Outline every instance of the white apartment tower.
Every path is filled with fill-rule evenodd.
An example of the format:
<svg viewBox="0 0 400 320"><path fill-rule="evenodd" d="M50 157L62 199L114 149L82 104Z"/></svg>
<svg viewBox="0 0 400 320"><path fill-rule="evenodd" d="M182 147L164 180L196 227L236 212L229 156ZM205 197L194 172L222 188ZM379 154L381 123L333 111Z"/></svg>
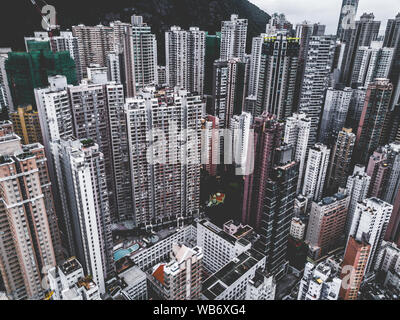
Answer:
<svg viewBox="0 0 400 320"><path fill-rule="evenodd" d="M166 73L168 86L186 90L192 93L203 95L204 80L205 46L205 32L196 27L191 27L189 31L183 30L177 26L172 26L170 30L165 33L166 57Z"/></svg>
<svg viewBox="0 0 400 320"><path fill-rule="evenodd" d="M104 155L99 151L99 147L92 139L76 140L62 140L58 145L59 183L63 193L63 205L68 211L72 229L75 254L82 263L86 274L91 274L98 285L101 293L105 293L105 278L114 271L114 263L112 253L111 217L109 209L107 188L105 180Z"/></svg>
<svg viewBox="0 0 400 320"><path fill-rule="evenodd" d="M301 192L303 176L306 163L307 150L311 127L311 119L307 117L307 115L303 113L296 113L286 119L285 131L284 140L285 143L292 146L294 151L294 158L299 164L299 175L297 187L297 195Z"/></svg>
<svg viewBox="0 0 400 320"><path fill-rule="evenodd" d="M355 211L358 203L364 201L367 197L368 192L371 180L371 177L366 174L364 166L356 165L352 175L348 177L345 193L350 197L349 204L345 230L346 230L346 239L348 239Z"/></svg>
<svg viewBox="0 0 400 320"><path fill-rule="evenodd" d="M223 21L221 27L221 40L220 59L224 61L228 60L232 58L238 58L243 62L246 51L246 43L247 35L248 19L239 19L238 14L232 14L230 21Z"/></svg>
<svg viewBox="0 0 400 320"><path fill-rule="evenodd" d="M373 82L377 78L388 78L393 59L394 57L395 49L393 48L382 47L383 42L373 41L369 47L363 46L359 47L356 54L351 79L351 83L358 86L368 87L369 84Z"/></svg>
<svg viewBox="0 0 400 320"><path fill-rule="evenodd" d="M380 248L382 244L390 218L393 210L393 206L377 198L370 198L360 202L359 202L355 210L349 234L359 241L363 240L367 242L371 245L370 253L365 271L365 275L372 271L376 263Z"/></svg>
<svg viewBox="0 0 400 320"><path fill-rule="evenodd" d="M133 54L135 73L136 91L147 86L156 86L158 81L157 54L157 43L156 36L151 33L151 27L144 23L142 17L133 15L131 20L132 24Z"/></svg>
<svg viewBox="0 0 400 320"><path fill-rule="evenodd" d="M325 92L329 85L330 74L332 66L336 42L335 37L326 35L324 36L312 36L309 43L308 52L305 63L305 67L304 78L302 82L302 88L300 98L299 111L307 114L311 119L311 130L309 144L310 147L316 143L318 127Z"/></svg>
<svg viewBox="0 0 400 320"><path fill-rule="evenodd" d="M312 199L317 202L321 200L323 194L323 190L325 182L326 175L328 167L330 154L330 150L324 144L317 143L315 146L309 149L308 159L304 178L302 194L307 197Z"/></svg>

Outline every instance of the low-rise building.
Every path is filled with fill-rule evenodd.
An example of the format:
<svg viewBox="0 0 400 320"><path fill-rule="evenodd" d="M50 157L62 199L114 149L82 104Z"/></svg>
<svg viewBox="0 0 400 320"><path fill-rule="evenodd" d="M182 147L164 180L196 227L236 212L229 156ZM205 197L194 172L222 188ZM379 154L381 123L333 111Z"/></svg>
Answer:
<svg viewBox="0 0 400 320"><path fill-rule="evenodd" d="M244 300L246 297L247 290L250 280L254 279L257 270L259 269L264 270L266 261L266 257L259 252L253 249L249 249L238 256L231 261L218 271L203 282L202 296L202 300Z"/></svg>

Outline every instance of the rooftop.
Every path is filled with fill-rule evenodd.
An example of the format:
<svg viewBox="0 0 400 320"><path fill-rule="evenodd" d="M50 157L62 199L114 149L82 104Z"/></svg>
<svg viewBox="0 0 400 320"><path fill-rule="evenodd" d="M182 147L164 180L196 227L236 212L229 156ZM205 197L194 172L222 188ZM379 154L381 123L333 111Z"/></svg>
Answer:
<svg viewBox="0 0 400 320"><path fill-rule="evenodd" d="M253 249L250 249L237 257L237 258L230 262L217 272L208 278L203 284L203 295L207 297L209 300L213 300L216 298L230 286L252 268L260 261L266 257L259 252Z"/></svg>
<svg viewBox="0 0 400 320"><path fill-rule="evenodd" d="M74 256L66 261L60 266L59 267L63 273L63 274L68 275L82 268L81 264L78 261Z"/></svg>

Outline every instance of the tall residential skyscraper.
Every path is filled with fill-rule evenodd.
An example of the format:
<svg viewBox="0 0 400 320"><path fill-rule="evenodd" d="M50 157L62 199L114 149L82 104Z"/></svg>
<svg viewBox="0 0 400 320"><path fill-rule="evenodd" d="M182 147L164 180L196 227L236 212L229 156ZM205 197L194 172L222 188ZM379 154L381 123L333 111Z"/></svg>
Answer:
<svg viewBox="0 0 400 320"><path fill-rule="evenodd" d="M330 251L339 247L343 236L349 202L349 197L341 193L337 193L332 196L323 198L320 202L313 202L311 208L310 217L307 230L306 241L309 246L312 259L316 260Z"/></svg>
<svg viewBox="0 0 400 320"><path fill-rule="evenodd" d="M346 232L346 239L348 239L355 211L358 203L362 201L367 198L371 178L365 171L365 167L356 165L352 175L348 177L345 193L349 196L349 204L345 230Z"/></svg>
<svg viewBox="0 0 400 320"><path fill-rule="evenodd" d="M214 62L220 58L221 37L221 33L218 32L214 35L206 34L205 45L205 60L204 93L206 95L212 95L213 93Z"/></svg>
<svg viewBox="0 0 400 320"><path fill-rule="evenodd" d="M364 13L360 18L360 20L355 22L355 29L349 29L348 32L345 32L346 36L345 40L346 44L344 55L343 63L341 68L342 74L341 82L348 86L350 85L352 74L353 69L356 65L355 60L359 47L365 46L369 47L371 44L371 42L376 40L378 36L380 27L380 21L374 21L374 17L373 13L368 14Z"/></svg>
<svg viewBox="0 0 400 320"><path fill-rule="evenodd" d="M303 21L302 23L296 25L296 36L299 40L299 49L298 70L296 84L295 100L294 103L297 110L299 106L302 87L302 83L304 78L305 69L309 46L310 40L313 35L313 25L307 21Z"/></svg>
<svg viewBox="0 0 400 320"><path fill-rule="evenodd" d="M242 213L242 222L251 226L258 230L261 228L261 220L263 215L264 209L268 178L273 169L274 158L275 150L280 146L284 128L284 124L276 120L274 116L265 113L260 117L256 117L253 124L254 134L254 170L251 174L244 177L244 191Z"/></svg>
<svg viewBox="0 0 400 320"><path fill-rule="evenodd" d="M318 131L318 125L322 108L325 90L329 87L329 77L333 61L335 49L335 36L314 36L310 39L308 51L306 60L304 78L302 86L299 109L300 112L306 113L312 122L309 142L309 146L316 144Z"/></svg>
<svg viewBox="0 0 400 320"><path fill-rule="evenodd" d="M233 58L238 58L242 61L244 60L244 56L246 52L246 45L247 35L248 19L239 19L238 14L232 14L230 21L223 21L221 24L221 46L220 59L224 61Z"/></svg>
<svg viewBox="0 0 400 320"><path fill-rule="evenodd" d="M151 33L151 27L144 23L142 17L133 15L131 20L132 24L133 50L134 67L135 75L136 90L148 86L152 86L156 85L158 80L157 69L157 43L156 36Z"/></svg>
<svg viewBox="0 0 400 320"><path fill-rule="evenodd" d="M122 59L122 65L124 84L125 93L126 97L134 97L136 92L136 81L134 51L134 47L132 33L132 25L127 23L123 23L119 21L111 22L110 26L113 30L113 42L114 50L121 55ZM101 64L101 66L106 66L106 63L105 64ZM142 69L138 71L144 71ZM105 56L107 63L107 55L106 58Z"/></svg>
<svg viewBox="0 0 400 320"><path fill-rule="evenodd" d="M374 188L379 190L379 193L371 196L376 196L389 203L394 205L397 193L400 187L400 143L392 143L378 149L377 151L381 153L384 158L383 165L388 167L387 174L383 176L382 183L379 178L374 171L367 171L371 174L372 179L371 182L373 184L379 184L381 185ZM373 164L373 159L370 160L371 164ZM368 166L369 170L373 167Z"/></svg>
<svg viewBox="0 0 400 320"><path fill-rule="evenodd" d="M286 259L288 240L290 232L291 222L294 215L294 203L296 196L296 190L298 178L298 164L293 158L292 146L287 145L283 145L275 150L275 160L270 174L266 184L266 188L263 213L261 219L260 239L256 245L259 251L263 253L266 257L266 267L267 271L273 274L278 278L284 275L288 263Z"/></svg>
<svg viewBox="0 0 400 320"><path fill-rule="evenodd" d="M264 37L261 46L253 46L252 61L256 61L259 56L258 64L260 64L258 68L253 67L253 74L249 77L258 78L251 80L258 85L254 91L257 98L256 111L253 116L259 116L264 112L275 115L278 120L282 120L292 115L295 108L294 103L294 99L298 66L299 46L298 40L282 34L278 34L272 37Z"/></svg>
<svg viewBox="0 0 400 320"><path fill-rule="evenodd" d="M203 259L203 253L200 247L189 248L184 245L176 244L172 246L171 259L168 263L160 263L153 268L150 279L150 284L155 290L159 294L160 298L167 300L199 300L201 296Z"/></svg>
<svg viewBox="0 0 400 320"><path fill-rule="evenodd" d="M104 159L103 154L99 151L99 147L92 139L72 140L62 140L57 144L58 150L58 177L59 187L63 194L62 201L69 217L70 226L72 230L74 254L83 265L86 274L91 274L94 280L99 287L100 293L105 293L105 279L114 273L113 247L111 229L111 220L108 201L108 195L105 176Z"/></svg>
<svg viewBox="0 0 400 320"><path fill-rule="evenodd" d="M191 27L189 31L183 30L177 26L172 26L170 30L165 33L166 63L167 84L171 87L177 87L188 91L192 93L203 94L204 80L205 46L205 32L196 27Z"/></svg>
<svg viewBox="0 0 400 320"><path fill-rule="evenodd" d="M364 278L365 269L367 265L369 253L370 253L371 246L365 239L357 240L351 236L348 241L347 246L342 265L343 267L341 275L342 283L340 293L340 297L345 300L357 300L359 290L362 282ZM349 266L352 268L351 270ZM343 278L348 277L345 279Z"/></svg>
<svg viewBox="0 0 400 320"><path fill-rule="evenodd" d="M327 90L321 119L319 129L319 134L318 141L326 145L331 147L335 144L337 136L344 126L346 121L346 119L352 96L352 92L351 88L345 87L338 84L335 88L331 87Z"/></svg>
<svg viewBox="0 0 400 320"><path fill-rule="evenodd" d="M5 64L6 61L8 57L8 52L11 52L11 48L0 48L0 112L4 110L11 111L9 112L14 111L14 106L8 80L7 75Z"/></svg>
<svg viewBox="0 0 400 320"><path fill-rule="evenodd" d="M46 206L51 199L44 198L52 195L46 192L43 174L46 174L40 167L43 163L44 155L43 146L38 144L25 147L21 145L19 137L14 134L10 134L0 137L0 221L0 264L1 274L8 293L16 299L42 299L44 294L42 282L46 269L56 265L56 258L52 240L50 215L55 213L46 211L52 209Z"/></svg>
<svg viewBox="0 0 400 320"><path fill-rule="evenodd" d="M107 53L114 51L113 28L100 25L96 26L87 26L80 24L82 25L73 26L72 29L73 36L78 39L79 56L80 60L81 74L82 78L87 77L87 68L92 64L97 64L105 67L107 63Z"/></svg>
<svg viewBox="0 0 400 320"><path fill-rule="evenodd" d="M325 184L325 180L329 162L330 153L330 149L326 146L317 142L314 147L310 148L308 153L308 157L303 184L302 194L307 197L316 201L320 201L322 197L323 193L323 189Z"/></svg>
<svg viewBox="0 0 400 320"><path fill-rule="evenodd" d="M301 191L303 178L306 162L309 134L310 136L311 121L306 114L302 113L298 114L296 113L290 117L286 119L285 131L284 138L284 142L289 145L293 146L294 158L299 164L299 171L297 187L296 192L298 195Z"/></svg>
<svg viewBox="0 0 400 320"><path fill-rule="evenodd" d="M139 93L137 97L126 101L125 110L126 115L131 173L133 204L133 218L137 227L150 227L154 225L159 225L168 220L176 221L181 225L186 218L191 217L199 212L200 190L200 160L201 122L204 105L200 97L193 95L181 90L172 93L164 92L152 92L150 89Z"/></svg>
<svg viewBox="0 0 400 320"><path fill-rule="evenodd" d="M400 13L396 15L395 19L389 19L387 25L384 41L384 46L391 47L389 48L394 48L394 54L393 63L389 77L389 78L394 86L394 94L392 100L392 110L396 106L400 104Z"/></svg>
<svg viewBox="0 0 400 320"><path fill-rule="evenodd" d="M337 32L336 34L338 39L341 41L343 41L345 37L344 33L349 29L354 29L354 25L352 25L352 21L354 23L356 16L357 11L359 2L359 0L343 0L342 3L341 8L338 25Z"/></svg>
<svg viewBox="0 0 400 320"><path fill-rule="evenodd" d="M115 193L116 208L116 212L112 212L112 218L121 221L132 219L132 189L130 171L129 151L128 144L127 124L125 116L125 102L123 85L114 83L108 83L104 88L104 92L106 97L107 105L108 124L110 133L110 143L111 161L113 176L113 183L111 186L115 187L114 195Z"/></svg>
<svg viewBox="0 0 400 320"><path fill-rule="evenodd" d="M366 163L369 157L378 146L386 144L389 136L390 107L390 104L393 87L387 79L377 79L368 86L364 105L359 124L357 134L355 154L357 163L367 164Z"/></svg>
<svg viewBox="0 0 400 320"><path fill-rule="evenodd" d="M230 59L227 61L217 60L214 64L213 98L213 110L211 110L215 116L218 116L220 128L229 128L230 126L231 118L235 115L239 115L242 113L245 100L246 78L246 65L238 59Z"/></svg>
<svg viewBox="0 0 400 320"><path fill-rule="evenodd" d="M385 235L385 234L393 208L393 206L377 198L369 198L359 203L355 211L350 231L350 235L358 241L366 240L371 246L370 253L365 271L367 274L371 271L375 265L380 248Z"/></svg>
<svg viewBox="0 0 400 320"><path fill-rule="evenodd" d="M108 83L94 73L93 79L85 80L79 85L68 87L69 99L70 99L73 125L74 131L74 138L83 139L89 138L94 140L99 146L100 150L104 156L107 184L109 195L110 210L113 218L117 215L116 208L116 195L113 163L112 158L111 136L108 109L108 103L116 103L122 105L121 95L118 96L118 102L114 100L113 97L107 95ZM103 78L107 79L106 70ZM89 67L88 74L92 75Z"/></svg>
<svg viewBox="0 0 400 320"><path fill-rule="evenodd" d="M364 107L367 88L365 87L359 87L357 88L352 90L353 92L349 107L345 126L348 128L352 128L353 132L357 134L358 127L361 117L362 112Z"/></svg>
<svg viewBox="0 0 400 320"><path fill-rule="evenodd" d="M35 97L38 110L41 129L42 133L43 143L47 159L50 178L53 184L53 191L56 209L59 220L60 229L63 231L62 236L63 244L71 254L73 247L71 242L72 236L70 229L70 224L65 213L64 209L61 205L61 196L57 179L54 144L61 139L67 139L73 136L73 124L69 96L67 90L67 79L63 76L55 76L49 77L48 81L51 85L47 88L39 89L35 89Z"/></svg>
<svg viewBox="0 0 400 320"><path fill-rule="evenodd" d="M390 70L394 56L394 48L382 47L383 42L373 41L369 47L365 46L359 47L357 51L352 71L350 84L353 86L359 86L366 87L377 78L389 78Z"/></svg>
<svg viewBox="0 0 400 320"><path fill-rule="evenodd" d="M353 134L351 129L342 128L344 129L338 133L336 143L332 150L329 166L327 174L326 183L325 194L332 194L338 191L339 188L344 188L346 185L348 176L349 176L351 168L351 162L356 136Z"/></svg>
<svg viewBox="0 0 400 320"><path fill-rule="evenodd" d="M41 130L38 111L37 113L30 104L26 106L19 106L15 112L9 113L9 116L13 123L14 132L23 139L23 144L43 143L42 135Z"/></svg>

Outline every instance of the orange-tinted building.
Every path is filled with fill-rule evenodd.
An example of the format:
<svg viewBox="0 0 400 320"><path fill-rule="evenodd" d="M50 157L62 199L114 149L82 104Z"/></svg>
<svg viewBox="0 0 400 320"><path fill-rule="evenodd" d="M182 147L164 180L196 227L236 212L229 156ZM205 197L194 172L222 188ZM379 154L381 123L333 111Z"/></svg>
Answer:
<svg viewBox="0 0 400 320"><path fill-rule="evenodd" d="M357 241L354 237L350 236L347 246L342 266L342 275L341 273L342 284L340 292L340 298L347 300L356 300L358 296L359 289L363 279L365 270L367 264L371 246L365 240Z"/></svg>

